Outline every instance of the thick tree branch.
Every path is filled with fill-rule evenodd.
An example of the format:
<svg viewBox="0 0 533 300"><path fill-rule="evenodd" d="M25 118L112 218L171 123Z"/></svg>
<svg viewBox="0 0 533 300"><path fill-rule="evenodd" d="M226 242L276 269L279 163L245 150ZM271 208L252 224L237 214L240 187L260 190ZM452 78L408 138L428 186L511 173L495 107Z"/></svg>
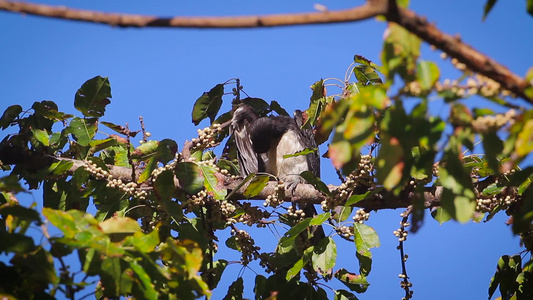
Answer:
<svg viewBox="0 0 533 300"><path fill-rule="evenodd" d="M406 208L419 196L411 192L405 195L398 196L386 191L382 191L369 198L358 202L355 206L371 210ZM325 200L327 196L317 191L311 184L299 184L296 188L292 196L288 194L284 201L287 202L297 202L318 204ZM234 192L231 198L235 200L247 199L254 200L264 200L269 195L275 194L275 188L278 183L273 181L268 183L264 189L255 197L249 198L242 193L249 184L245 184L239 191ZM439 187L434 188L427 188L424 194L424 201L426 207L440 206L440 197L443 190ZM108 165L109 173L115 178L128 182L132 180L131 175L131 168ZM220 188L231 190L236 189L243 179L233 179L226 177ZM83 161L63 158L56 158L60 160L72 162L73 164L68 173L72 174L78 168L84 167L85 163ZM174 182L177 188L181 188L177 178ZM332 191L339 187L331 185L328 187ZM219 178L225 177L221 173ZM149 189L152 187L145 187Z"/></svg>
<svg viewBox="0 0 533 300"><path fill-rule="evenodd" d="M504 88L514 93L514 94L532 104L533 100L523 92L530 84L524 79L513 73L507 68L461 41L461 39L442 32L434 25L429 23L426 19L417 15L409 10L400 8L396 11L391 9L387 16L388 20L397 23L426 42L440 49L451 57L455 58L460 62L464 64L471 70L481 74L497 82Z"/></svg>
<svg viewBox="0 0 533 300"><path fill-rule="evenodd" d="M268 27L335 23L360 21L384 14L388 21L397 23L422 39L438 48L467 66L473 71L484 75L499 83L503 87L533 105L533 99L527 96L524 90L531 84L505 67L469 46L456 37L443 33L425 19L406 9L398 8L394 0L369 0L361 6L342 10L319 12L254 16L208 17L185 17L181 16L169 18L151 16L102 12L87 10L74 9L63 6L55 6L0 0L0 10L47 17L112 25L123 27L168 27L191 28L243 28Z"/></svg>
<svg viewBox="0 0 533 300"><path fill-rule="evenodd" d="M192 28L242 28L265 27L330 23L350 22L368 19L384 13L379 6L367 4L350 9L321 12L251 16L209 17L187 17L181 16L168 18L153 16L114 13L107 13L88 10L74 9L67 7L0 0L0 10L29 14L40 16L70 20L104 24L123 27L169 27Z"/></svg>

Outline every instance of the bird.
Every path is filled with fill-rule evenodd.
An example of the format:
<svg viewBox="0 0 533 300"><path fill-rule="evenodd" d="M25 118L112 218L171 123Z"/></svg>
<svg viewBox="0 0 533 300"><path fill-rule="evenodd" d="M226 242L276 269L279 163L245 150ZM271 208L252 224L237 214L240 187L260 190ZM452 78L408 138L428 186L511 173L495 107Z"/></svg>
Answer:
<svg viewBox="0 0 533 300"><path fill-rule="evenodd" d="M287 116L274 116L260 117L253 108L245 104L241 104L233 113L230 130L234 137L237 148L237 154L241 176L245 177L251 173L266 172L275 176L286 184L288 190L294 192L297 185L306 181L299 175L305 171L311 171L315 176L320 177L320 160L316 143L311 129L302 129L303 119L303 114L300 110L295 111L294 118ZM315 245L326 236L321 226L316 226L311 229L312 236L312 243ZM306 217L312 217L318 214L313 204L302 203L298 205L304 212ZM317 150L305 155L298 155L284 158L284 156L293 154L309 148Z"/></svg>
<svg viewBox="0 0 533 300"><path fill-rule="evenodd" d="M245 177L252 173L263 172L265 171L265 165L266 155L260 155L254 152L250 135L250 126L260 117L253 108L244 104L238 107L233 113L230 125L230 134L233 135L235 143L237 147L237 157L241 176Z"/></svg>

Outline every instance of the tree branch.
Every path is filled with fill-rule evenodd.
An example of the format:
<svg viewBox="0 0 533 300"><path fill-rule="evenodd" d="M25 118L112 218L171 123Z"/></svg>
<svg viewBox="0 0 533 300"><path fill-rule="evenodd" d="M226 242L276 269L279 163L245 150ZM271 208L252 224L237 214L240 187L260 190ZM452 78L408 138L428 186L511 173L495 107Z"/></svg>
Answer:
<svg viewBox="0 0 533 300"><path fill-rule="evenodd" d="M367 3L358 7L343 10L290 14L282 14L255 16L207 17L188 17L180 16L169 18L142 15L100 12L88 10L74 9L63 6L57 6L0 0L0 10L47 17L70 20L104 24L122 27L168 27L191 28L245 28L316 24L350 22L368 19L384 13L381 7Z"/></svg>
<svg viewBox="0 0 533 300"><path fill-rule="evenodd" d="M131 14L109 13L87 10L74 9L63 6L55 6L0 0L0 10L68 20L97 23L123 27L167 27L190 28L252 28L351 22L364 20L381 15L385 16L388 21L395 22L428 43L433 45L467 66L473 71L484 75L499 83L503 87L533 105L533 99L527 96L524 91L531 84L502 65L464 43L459 38L443 33L435 26L413 12L396 6L396 1L390 0L369 0L363 5L349 9L320 12L247 16L215 17L188 17L180 16L169 18Z"/></svg>
<svg viewBox="0 0 533 300"><path fill-rule="evenodd" d="M384 190L366 199L360 201L354 206L372 210L407 208L418 195L411 193L405 195L397 196L390 192ZM292 196L288 194L284 200L286 202L295 202L319 204L328 197L318 191L311 184L299 184L296 188ZM231 199L236 200L242 200L246 199L253 200L262 200L266 199L268 195L272 195L276 193L275 189L278 183L273 181L268 183L262 191L257 196L250 198L244 195L243 192L249 184L247 182L240 190L233 193ZM428 207L440 206L440 199L442 191L441 187L426 188L424 195L425 206ZM108 165L110 175L125 182L129 182L132 180L131 173L131 168L118 166ZM221 174L216 178L225 178L224 182L221 184L220 188L231 190L236 189L243 179L232 179ZM73 162L72 166L67 173L71 174L79 168L84 166L85 162L78 160L63 158L55 158L58 160ZM174 183L178 189L182 188L176 178ZM327 187L332 191L339 187L330 185Z"/></svg>
<svg viewBox="0 0 533 300"><path fill-rule="evenodd" d="M471 70L481 74L497 82L504 88L512 92L519 97L533 105L533 99L527 96L524 91L530 84L524 79L513 73L507 68L461 41L461 39L442 32L434 25L429 23L426 19L417 15L412 11L398 7L398 10L390 9L387 15L387 19L398 24L428 43L440 49L451 57L455 58L460 62L464 64Z"/></svg>

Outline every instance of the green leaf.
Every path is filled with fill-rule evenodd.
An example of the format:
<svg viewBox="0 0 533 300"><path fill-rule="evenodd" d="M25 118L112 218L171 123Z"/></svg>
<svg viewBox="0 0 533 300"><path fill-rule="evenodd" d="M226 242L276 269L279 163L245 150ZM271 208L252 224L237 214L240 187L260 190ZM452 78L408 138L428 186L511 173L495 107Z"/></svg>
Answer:
<svg viewBox="0 0 533 300"><path fill-rule="evenodd" d="M357 250L357 252L364 256L371 257L370 249L375 247L379 247L380 245L379 237L373 228L367 225L358 223L354 223L354 240Z"/></svg>
<svg viewBox="0 0 533 300"><path fill-rule="evenodd" d="M177 164L176 171L176 175L181 185L186 192L191 195L196 194L204 188L204 179L202 175L201 171L197 164L190 162L182 162Z"/></svg>
<svg viewBox="0 0 533 300"><path fill-rule="evenodd" d="M157 193L160 199L166 201L172 199L174 196L175 190L176 188L174 184L174 174L172 170L165 170L158 175L156 180L154 183L154 189Z"/></svg>
<svg viewBox="0 0 533 300"><path fill-rule="evenodd" d="M74 118L66 129L68 133L71 133L79 144L83 146L88 146L94 137L96 133L97 129L97 119L90 119Z"/></svg>
<svg viewBox="0 0 533 300"><path fill-rule="evenodd" d="M497 1L498 0L487 0L487 1L484 7L483 20L484 22L489 13L492 9L494 5Z"/></svg>
<svg viewBox="0 0 533 300"><path fill-rule="evenodd" d="M215 199L220 200L224 199L227 194L227 190L223 188L223 178L217 173L215 168L210 166L204 165L198 165L199 169L200 169L204 179L204 185L208 193L208 194L212 195Z"/></svg>
<svg viewBox="0 0 533 300"><path fill-rule="evenodd" d="M156 152L160 142L153 140L146 142L135 148L135 149L132 154L134 158L145 158L148 156L153 156Z"/></svg>
<svg viewBox="0 0 533 300"><path fill-rule="evenodd" d="M228 293L226 295L223 299L224 300L242 300L243 298L244 290L243 279L244 278L240 277L232 283L229 287L228 289Z"/></svg>
<svg viewBox="0 0 533 300"><path fill-rule="evenodd" d="M384 74L391 83L397 73L406 82L410 82L415 79L416 71L416 62L420 54L420 49L421 41L418 37L411 33L406 29L395 23L390 22L388 26L383 48L382 57L383 67L379 70Z"/></svg>
<svg viewBox="0 0 533 300"><path fill-rule="evenodd" d="M313 269L323 274L327 274L335 266L337 257L337 247L332 237L328 237L321 240L314 248L312 255L312 259Z"/></svg>
<svg viewBox="0 0 533 300"><path fill-rule="evenodd" d="M270 104L270 109L275 112L279 115L289 116L289 115L286 110L281 107L278 102L273 100Z"/></svg>
<svg viewBox="0 0 533 300"><path fill-rule="evenodd" d="M344 140L336 141L329 145L328 153L331 160L335 168L341 168L351 160L352 156L351 146L350 142Z"/></svg>
<svg viewBox="0 0 533 300"><path fill-rule="evenodd" d="M530 119L525 122L524 126L518 135L517 139L515 143L516 147L516 153L521 156L525 156L532 152L533 152L533 119Z"/></svg>
<svg viewBox="0 0 533 300"><path fill-rule="evenodd" d="M78 231L77 230L75 221L74 217L70 214L66 212L52 209L45 207L42 211L43 215L49 220L51 224L60 229L67 238L74 238L74 237Z"/></svg>
<svg viewBox="0 0 533 300"><path fill-rule="evenodd" d="M364 198L369 198L382 191L382 188L377 188L362 194L354 194L346 201L345 205L346 207L355 205L357 203L360 201L366 199Z"/></svg>
<svg viewBox="0 0 533 300"><path fill-rule="evenodd" d="M283 155L283 159L290 158L290 157L303 156L309 154L316 153L318 149L316 148L307 148L300 151L298 151L292 154Z"/></svg>
<svg viewBox="0 0 533 300"><path fill-rule="evenodd" d="M484 190L480 193L484 196L492 196L500 193L504 188L497 185L497 183L493 183L483 189Z"/></svg>
<svg viewBox="0 0 533 300"><path fill-rule="evenodd" d="M341 290L335 290L334 293L334 300L358 300L358 298L353 294L345 290L339 289Z"/></svg>
<svg viewBox="0 0 533 300"><path fill-rule="evenodd" d="M382 136L382 146L376 159L376 176L378 180L386 189L391 190L400 184L403 178L405 163L404 153L403 148L397 138L386 136Z"/></svg>
<svg viewBox="0 0 533 300"><path fill-rule="evenodd" d="M101 270L103 274L101 274L101 282L104 288L104 295L113 296L120 295L121 291L120 287L121 285L121 276L123 271L120 265L120 260L115 257L107 257L103 259L101 266Z"/></svg>
<svg viewBox="0 0 533 300"><path fill-rule="evenodd" d="M0 119L0 126L4 129L5 129L11 125L11 124L18 116L22 111L22 107L19 105L12 105L7 108Z"/></svg>
<svg viewBox="0 0 533 300"><path fill-rule="evenodd" d="M134 260L130 262L130 266L139 280L141 284L137 286L142 290L144 299L157 299L158 297L158 293L155 288L151 278L147 273L142 266L138 264L135 260Z"/></svg>
<svg viewBox="0 0 533 300"><path fill-rule="evenodd" d="M533 0L527 0L527 8L526 8L528 13L532 16L533 16Z"/></svg>
<svg viewBox="0 0 533 300"><path fill-rule="evenodd" d="M520 255L516 255L512 256L504 255L498 260L497 270L495 274L492 278L489 287L489 297L491 298L495 291L498 286L502 297L502 299L511 299L510 297L518 291L518 285L516 281L518 276L522 270L521 265L522 261Z"/></svg>
<svg viewBox="0 0 533 300"><path fill-rule="evenodd" d="M295 276L299 274L301 270L311 259L314 248L312 245L311 247L307 248L304 252L300 259L296 261L292 267L288 270L285 279L288 281L292 280Z"/></svg>
<svg viewBox="0 0 533 300"><path fill-rule="evenodd" d="M369 60L364 57L359 55L354 55L354 63L359 64L353 67L353 71L355 76L360 83L364 85L369 84L381 84L382 82L377 71L378 66Z"/></svg>
<svg viewBox="0 0 533 300"><path fill-rule="evenodd" d="M308 228L312 226L316 226L321 225L330 218L330 213L324 213L312 218L307 218L303 220L294 226L288 231L285 234L279 241L278 245L282 247L287 247L291 245L299 234L304 231Z"/></svg>
<svg viewBox="0 0 533 300"><path fill-rule="evenodd" d="M321 192L327 195L331 195L331 193L329 189L326 184L322 181L315 175L311 172L309 171L305 171L300 174L300 176L304 179L305 179L307 183L313 185L313 186L316 190Z"/></svg>
<svg viewBox="0 0 533 300"><path fill-rule="evenodd" d="M485 158L488 163L490 168L496 172L498 172L500 168L500 163L498 158L503 151L504 145L501 139L497 136L496 132L489 132L482 135L483 141L483 146L485 153Z"/></svg>
<svg viewBox="0 0 533 300"><path fill-rule="evenodd" d="M3 243L0 243L0 254L5 253L5 254L12 253L27 253L34 250L35 246L31 237L18 233L9 233L4 231L0 231L0 239Z"/></svg>
<svg viewBox="0 0 533 300"><path fill-rule="evenodd" d="M141 131L131 131L125 127L121 125L117 125L113 123L104 121L100 122L107 127L120 134L132 137L134 137Z"/></svg>
<svg viewBox="0 0 533 300"><path fill-rule="evenodd" d="M216 288L218 284L219 283L224 271L228 264L228 261L221 259L214 262L213 265L214 274L212 274L211 280L206 280L204 277L204 281L212 283L212 286L208 287L212 290Z"/></svg>
<svg viewBox="0 0 533 300"><path fill-rule="evenodd" d="M431 216L441 224L442 224L450 220L451 220L452 216L449 214L448 214L446 210L441 207L438 207L438 208L432 211L431 212Z"/></svg>
<svg viewBox="0 0 533 300"><path fill-rule="evenodd" d="M212 124L222 104L222 97L224 93L224 84L218 84L209 91L210 92L205 92L202 96L197 99L193 107L192 116L192 121L196 126L204 119L209 117Z"/></svg>
<svg viewBox="0 0 533 300"><path fill-rule="evenodd" d="M18 205L4 205L0 206L0 215L2 215L4 220L10 215L18 219L27 221L34 222L39 226L42 222L39 214L36 210Z"/></svg>
<svg viewBox="0 0 533 300"><path fill-rule="evenodd" d="M141 228L137 221L131 218L127 217L121 217L115 216L102 222L99 225L103 232L107 234L120 233L134 234L136 232L140 232Z"/></svg>
<svg viewBox="0 0 533 300"><path fill-rule="evenodd" d="M246 188L243 193L246 197L251 198L257 196L264 188L267 184L269 180L270 177L267 175L256 175L251 181L249 185Z"/></svg>
<svg viewBox="0 0 533 300"><path fill-rule="evenodd" d="M59 175L67 173L73 165L73 161L61 160L62 161L54 162L49 168L49 170L52 174Z"/></svg>
<svg viewBox="0 0 533 300"><path fill-rule="evenodd" d="M86 117L102 117L105 112L105 108L110 102L109 98L111 98L111 89L109 81L107 77L97 76L85 82L80 89L76 92L74 106L78 110Z"/></svg>
<svg viewBox="0 0 533 300"><path fill-rule="evenodd" d="M47 131L45 130L37 129L33 129L32 127L32 133L34 138L43 145L45 146L49 146L50 145L49 140L49 135Z"/></svg>
<svg viewBox="0 0 533 300"><path fill-rule="evenodd" d="M348 272L346 269L342 268L335 273L335 277L348 287L349 289L358 293L362 293L365 292L369 285L367 281L365 276L352 273Z"/></svg>
<svg viewBox="0 0 533 300"><path fill-rule="evenodd" d="M242 103L243 103L252 107L260 116L264 116L265 115L271 111L271 108L269 104L264 100L260 98L247 97L247 98L242 99Z"/></svg>
<svg viewBox="0 0 533 300"><path fill-rule="evenodd" d="M420 84L422 90L427 91L431 90L432 88L438 80L440 76L440 71L436 64L432 62L428 61L420 61L417 65L417 80Z"/></svg>
<svg viewBox="0 0 533 300"><path fill-rule="evenodd" d="M91 146L91 153L95 153L103 150L107 148L119 145L119 143L115 138L111 137L106 139L100 140L94 140L89 143L89 146Z"/></svg>

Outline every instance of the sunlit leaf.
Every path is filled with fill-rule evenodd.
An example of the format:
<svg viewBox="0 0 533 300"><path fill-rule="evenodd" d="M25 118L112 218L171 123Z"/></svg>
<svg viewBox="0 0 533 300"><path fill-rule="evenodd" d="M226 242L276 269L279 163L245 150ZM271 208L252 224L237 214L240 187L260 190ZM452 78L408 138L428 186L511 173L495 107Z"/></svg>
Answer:
<svg viewBox="0 0 533 300"><path fill-rule="evenodd" d="M358 223L354 223L354 240L358 253L366 256L371 257L370 250L372 248L380 246L379 238L375 230L371 227L365 224Z"/></svg>
<svg viewBox="0 0 533 300"><path fill-rule="evenodd" d="M144 298L147 299L156 299L158 295L158 293L155 288L153 283L152 280L149 275L144 269L144 268L135 261L131 261L130 266L139 280L141 284L138 287L142 290Z"/></svg>
<svg viewBox="0 0 533 300"><path fill-rule="evenodd" d="M530 119L525 122L524 126L521 131L518 135L518 137L516 141L516 150L517 154L521 156L525 156L532 152L533 152L533 119Z"/></svg>
<svg viewBox="0 0 533 300"><path fill-rule="evenodd" d="M417 66L417 80L420 84L422 90L427 91L431 89L435 84L438 80L440 76L440 72L439 69L435 63L428 61L420 61Z"/></svg>
<svg viewBox="0 0 533 300"><path fill-rule="evenodd" d="M346 269L342 268L335 273L335 277L348 287L349 289L358 293L362 293L365 292L369 285L368 281L367 281L365 276L352 273L348 272Z"/></svg>
<svg viewBox="0 0 533 300"><path fill-rule="evenodd" d="M385 188L390 190L396 187L401 182L403 175L405 164L403 149L397 138L391 137L383 137L382 142L382 146L376 160L376 177L379 183L382 183Z"/></svg>
<svg viewBox="0 0 533 300"><path fill-rule="evenodd" d="M208 194L212 195L215 199L220 200L224 199L227 194L227 190L223 188L223 177L218 174L217 173L214 167L209 166L205 165L198 165L199 169L200 169L204 179L204 185L208 193Z"/></svg>
<svg viewBox="0 0 533 300"><path fill-rule="evenodd" d="M337 247L332 237L328 237L321 240L314 248L312 255L312 259L313 269L323 274L327 273L335 266L337 257Z"/></svg>
<svg viewBox="0 0 533 300"><path fill-rule="evenodd" d="M104 233L108 234L117 233L125 233L132 234L141 230L140 226L137 221L131 218L127 217L119 217L115 216L100 223L100 227Z"/></svg>
<svg viewBox="0 0 533 300"><path fill-rule="evenodd" d="M328 219L331 213L325 213L314 217L315 218L307 218L303 220L294 226L288 231L284 235L279 241L279 245L282 247L286 247L291 245L294 241L294 240L300 233L304 231L311 226L316 226L320 225Z"/></svg>
<svg viewBox="0 0 533 300"><path fill-rule="evenodd" d="M270 177L267 175L256 175L251 181L249 185L246 188L243 193L246 197L254 197L258 195L264 188L267 184L269 180Z"/></svg>
<svg viewBox="0 0 533 300"><path fill-rule="evenodd" d="M445 211L442 207L438 207L438 208L432 211L431 214L433 218L439 222L439 224L442 224L452 219L452 216Z"/></svg>
<svg viewBox="0 0 533 300"><path fill-rule="evenodd" d="M76 227L75 220L72 215L66 212L58 210L51 209L45 207L42 211L43 215L55 226L62 231L66 238L73 238L77 232Z"/></svg>
<svg viewBox="0 0 533 300"><path fill-rule="evenodd" d="M286 276L286 280L288 281L292 280L295 276L299 274L302 269L311 259L313 253L314 247L310 247L305 250L300 259L297 260L294 264L287 272Z"/></svg>

